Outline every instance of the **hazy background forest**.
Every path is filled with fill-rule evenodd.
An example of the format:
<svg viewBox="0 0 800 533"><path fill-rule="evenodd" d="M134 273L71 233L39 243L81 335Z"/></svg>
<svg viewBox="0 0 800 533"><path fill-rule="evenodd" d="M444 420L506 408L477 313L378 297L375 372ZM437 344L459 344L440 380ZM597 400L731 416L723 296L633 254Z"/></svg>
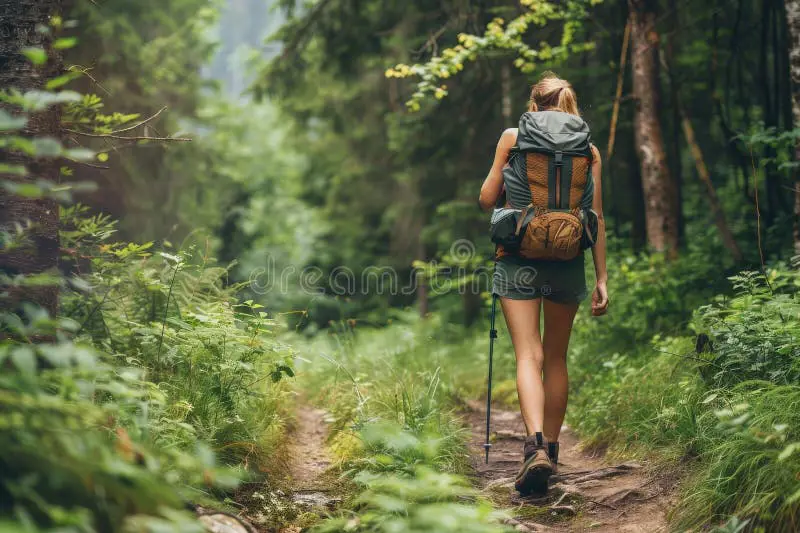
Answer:
<svg viewBox="0 0 800 533"><path fill-rule="evenodd" d="M0 530L5 531L202 531L197 513L219 508L247 519L260 531L488 531L619 527L612 519L593 517L587 495L527 507L477 480L467 412L485 393L491 243L477 197L500 135L526 110L531 86L549 69L571 82L603 161L603 200L609 247L610 315L594 320L581 308L570 347L571 400L567 421L583 447L616 460L638 460L660 489L624 505L633 530L655 530L637 521L651 500L659 504L659 526L669 530L796 531L800 528L800 184L800 2L793 0L376 1L372 0L0 0L0 173L0 282ZM325 425L323 486L327 499L317 506L299 498L296 444L308 409L321 409ZM496 357L497 408L515 409L514 360L508 335L501 330Z"/></svg>

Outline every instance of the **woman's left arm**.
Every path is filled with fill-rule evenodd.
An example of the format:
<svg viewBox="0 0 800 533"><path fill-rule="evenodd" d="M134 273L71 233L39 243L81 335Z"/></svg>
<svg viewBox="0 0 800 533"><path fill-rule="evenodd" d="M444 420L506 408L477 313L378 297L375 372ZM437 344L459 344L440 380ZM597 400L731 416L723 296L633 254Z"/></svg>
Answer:
<svg viewBox="0 0 800 533"><path fill-rule="evenodd" d="M596 286L592 296L592 314L597 317L607 312L609 302L607 288L606 249L606 240L605 227L602 204L602 183L601 179L602 165L600 154L598 149L592 144L593 157L592 168L592 175L594 183L593 208L598 216L598 235L596 244L592 249L593 260L596 274Z"/></svg>

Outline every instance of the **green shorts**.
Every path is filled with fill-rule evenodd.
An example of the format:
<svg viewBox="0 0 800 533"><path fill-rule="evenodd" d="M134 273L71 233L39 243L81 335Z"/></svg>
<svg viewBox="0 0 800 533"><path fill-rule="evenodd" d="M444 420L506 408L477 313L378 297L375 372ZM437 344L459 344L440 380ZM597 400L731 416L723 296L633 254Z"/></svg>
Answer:
<svg viewBox="0 0 800 533"><path fill-rule="evenodd" d="M579 303L585 299L588 294L586 283L583 252L577 257L568 261L554 261L532 260L510 255L500 257L496 262L493 280L493 294L503 298L522 300L545 298L556 303L569 304Z"/></svg>

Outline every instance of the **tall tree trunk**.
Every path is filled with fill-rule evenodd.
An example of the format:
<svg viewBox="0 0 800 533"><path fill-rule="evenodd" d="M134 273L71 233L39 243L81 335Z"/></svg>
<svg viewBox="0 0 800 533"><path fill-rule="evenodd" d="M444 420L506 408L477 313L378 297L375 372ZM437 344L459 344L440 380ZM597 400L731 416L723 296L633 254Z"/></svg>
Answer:
<svg viewBox="0 0 800 533"><path fill-rule="evenodd" d="M678 242L681 247L685 245L685 224L683 210L683 196L682 192L683 174L681 143L681 132L682 120L678 108L679 92L678 83L669 69L668 76L672 113L667 113L671 120L671 148L669 155L672 162L672 171L671 175L676 192L676 209L678 218L677 222L678 228ZM671 34L665 46L666 60L669 65L674 65L674 58L680 53L678 49L680 24L679 6L677 0L670 0L668 9L670 13L670 28ZM716 33L716 20L713 27Z"/></svg>
<svg viewBox="0 0 800 533"><path fill-rule="evenodd" d="M786 15L790 39L790 68L792 83L792 107L795 125L800 124L800 0L785 0ZM794 255L800 255L800 172L795 172L794 187ZM795 160L800 162L800 141L795 148Z"/></svg>
<svg viewBox="0 0 800 533"><path fill-rule="evenodd" d="M0 0L0 89L15 88L24 91L42 88L49 77L61 70L60 58L51 56L45 68L35 67L19 52L23 47L47 45L46 38L35 29L38 24L47 25L50 15L60 12L61 0ZM32 225L27 234L28 245L0 251L0 270L11 276L57 271L59 252L58 219L58 205L52 200L21 198L0 187L0 229L13 231L15 224L25 224L28 220ZM57 183L59 176L58 161L33 161L11 153L0 153L0 158L6 162L25 165L28 169L27 176L0 175L0 180L31 184L41 179ZM58 305L58 287L51 286L35 288L8 290L2 307L15 310L22 301L38 304L54 315ZM31 116L24 135L59 137L60 125L60 111L56 106Z"/></svg>
<svg viewBox="0 0 800 533"><path fill-rule="evenodd" d="M626 186L629 192L630 204L632 210L630 216L630 220L632 224L631 235L631 248L633 252L638 253L647 249L647 234L646 211L641 171L641 166L638 160L637 154L632 150L627 152L627 158L626 165L627 169L626 176ZM635 137L633 132L628 132L625 137L630 140L630 146L635 145Z"/></svg>
<svg viewBox="0 0 800 533"><path fill-rule="evenodd" d="M774 64L777 59L777 52L774 48L774 43L770 38L773 16L772 2L765 0L762 7L759 80L761 85L764 125L768 128L778 128L779 104L779 98L776 93L777 85L770 83L770 59L773 60L772 76L774 79ZM766 201L766 210L762 211L766 225L771 227L780 210L780 177L770 164L764 168L764 181ZM767 144L764 151L765 158L769 160L776 158L776 150ZM769 54L771 46L773 54Z"/></svg>
<svg viewBox="0 0 800 533"><path fill-rule="evenodd" d="M657 251L666 253L672 259L677 256L679 238L677 190L668 168L659 113L660 91L658 75L658 34L655 27L655 2L648 0L628 0L631 16L632 64L633 74L633 91L636 101L635 124L635 138L640 162L645 208L648 245Z"/></svg>

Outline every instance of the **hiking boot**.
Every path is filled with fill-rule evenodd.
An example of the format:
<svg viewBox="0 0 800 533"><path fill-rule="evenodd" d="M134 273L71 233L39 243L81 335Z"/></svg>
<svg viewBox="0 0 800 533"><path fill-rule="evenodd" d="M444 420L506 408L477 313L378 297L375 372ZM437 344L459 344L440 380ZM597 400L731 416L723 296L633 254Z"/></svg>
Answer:
<svg viewBox="0 0 800 533"><path fill-rule="evenodd" d="M548 456L552 464L553 473L557 473L558 469L559 442L547 441L547 450Z"/></svg>
<svg viewBox="0 0 800 533"><path fill-rule="evenodd" d="M526 495L532 493L537 493L542 494L546 493L548 480L553 473L553 465L548 455L548 451L544 441L542 433L538 432L534 435L526 437L524 447L524 462L520 470L515 479L515 488L522 495Z"/></svg>

